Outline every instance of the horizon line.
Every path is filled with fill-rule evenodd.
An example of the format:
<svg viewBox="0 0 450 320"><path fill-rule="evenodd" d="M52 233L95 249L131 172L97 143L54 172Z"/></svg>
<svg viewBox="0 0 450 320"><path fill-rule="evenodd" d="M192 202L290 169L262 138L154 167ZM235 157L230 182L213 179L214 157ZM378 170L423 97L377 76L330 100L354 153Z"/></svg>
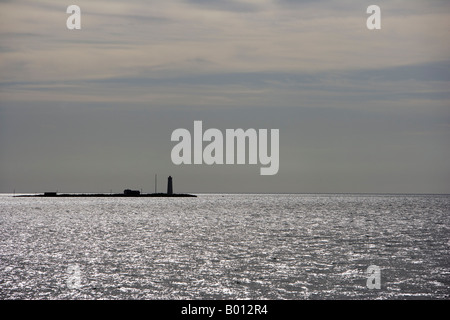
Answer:
<svg viewBox="0 0 450 320"><path fill-rule="evenodd" d="M288 194L297 195L330 195L334 194L343 195L445 195L450 196L450 193L415 193L393 192L192 192L198 194L230 194L234 195L241 194L243 195L248 194L261 194L272 195L276 194L283 195L290 195ZM114 192L57 192L60 194L114 194ZM17 195L22 194L26 195L31 194L39 194L39 192L0 192L0 194L5 195L10 195L8 194Z"/></svg>

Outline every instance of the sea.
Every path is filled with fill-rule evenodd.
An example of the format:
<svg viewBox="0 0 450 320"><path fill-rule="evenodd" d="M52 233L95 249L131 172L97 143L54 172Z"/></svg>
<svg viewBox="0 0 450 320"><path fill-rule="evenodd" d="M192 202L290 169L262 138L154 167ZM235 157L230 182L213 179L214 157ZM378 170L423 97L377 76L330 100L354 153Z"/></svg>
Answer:
<svg viewBox="0 0 450 320"><path fill-rule="evenodd" d="M198 198L128 198L106 197L81 198L15 197L11 194L1 194L0 199L0 300L27 299L125 300L242 299L260 300L409 299L450 299L450 195L332 194L198 194Z"/></svg>

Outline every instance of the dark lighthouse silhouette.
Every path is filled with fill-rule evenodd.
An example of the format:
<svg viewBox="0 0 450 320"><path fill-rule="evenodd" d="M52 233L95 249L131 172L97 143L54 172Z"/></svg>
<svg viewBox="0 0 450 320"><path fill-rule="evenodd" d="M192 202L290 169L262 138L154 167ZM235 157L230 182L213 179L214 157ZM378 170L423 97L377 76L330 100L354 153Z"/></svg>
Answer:
<svg viewBox="0 0 450 320"><path fill-rule="evenodd" d="M167 193L167 195L173 195L173 189L172 178L170 175L168 178Z"/></svg>
<svg viewBox="0 0 450 320"><path fill-rule="evenodd" d="M75 194L64 194L56 192L44 192L43 194L29 195L18 195L14 197L197 197L196 195L188 194L179 194L173 193L173 181L172 176L168 176L167 193L156 193L156 177L155 180L155 193L145 194L142 193L138 190L125 189L123 193L115 194L112 193L108 194L85 194L81 193Z"/></svg>

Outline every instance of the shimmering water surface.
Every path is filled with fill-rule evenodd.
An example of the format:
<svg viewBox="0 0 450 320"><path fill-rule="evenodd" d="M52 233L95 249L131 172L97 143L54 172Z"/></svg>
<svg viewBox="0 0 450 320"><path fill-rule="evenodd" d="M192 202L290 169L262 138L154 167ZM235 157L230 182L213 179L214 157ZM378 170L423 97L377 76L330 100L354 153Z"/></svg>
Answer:
<svg viewBox="0 0 450 320"><path fill-rule="evenodd" d="M196 198L15 198L10 195L0 195L0 299L378 299L448 299L450 295L449 231L450 225L450 196L392 195L221 195L203 194ZM367 289L367 269L372 264L381 268L381 289ZM70 282L74 268L78 268L79 282Z"/></svg>

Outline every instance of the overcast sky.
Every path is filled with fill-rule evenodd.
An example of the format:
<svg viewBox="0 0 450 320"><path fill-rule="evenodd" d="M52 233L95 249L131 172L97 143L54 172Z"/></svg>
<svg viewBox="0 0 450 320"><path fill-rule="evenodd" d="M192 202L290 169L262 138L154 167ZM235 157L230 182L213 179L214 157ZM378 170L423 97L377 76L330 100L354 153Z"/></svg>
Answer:
<svg viewBox="0 0 450 320"><path fill-rule="evenodd" d="M269 0L63 1L0 0L0 192L40 192L57 190L61 192L121 192L126 188L154 192L154 175L158 174L158 191L165 191L167 175L174 176L174 192L240 192L345 193L349 192L406 193L450 193L450 2L442 0L412 1L401 0L359 1L336 0L322 1ZM280 129L280 165L278 175L262 177L259 173L260 165L173 165L171 159L171 133L179 127L193 131L194 120L202 120L204 129ZM381 30L368 31L366 9L371 3L381 6ZM81 7L81 30L68 30L66 9L71 3Z"/></svg>

